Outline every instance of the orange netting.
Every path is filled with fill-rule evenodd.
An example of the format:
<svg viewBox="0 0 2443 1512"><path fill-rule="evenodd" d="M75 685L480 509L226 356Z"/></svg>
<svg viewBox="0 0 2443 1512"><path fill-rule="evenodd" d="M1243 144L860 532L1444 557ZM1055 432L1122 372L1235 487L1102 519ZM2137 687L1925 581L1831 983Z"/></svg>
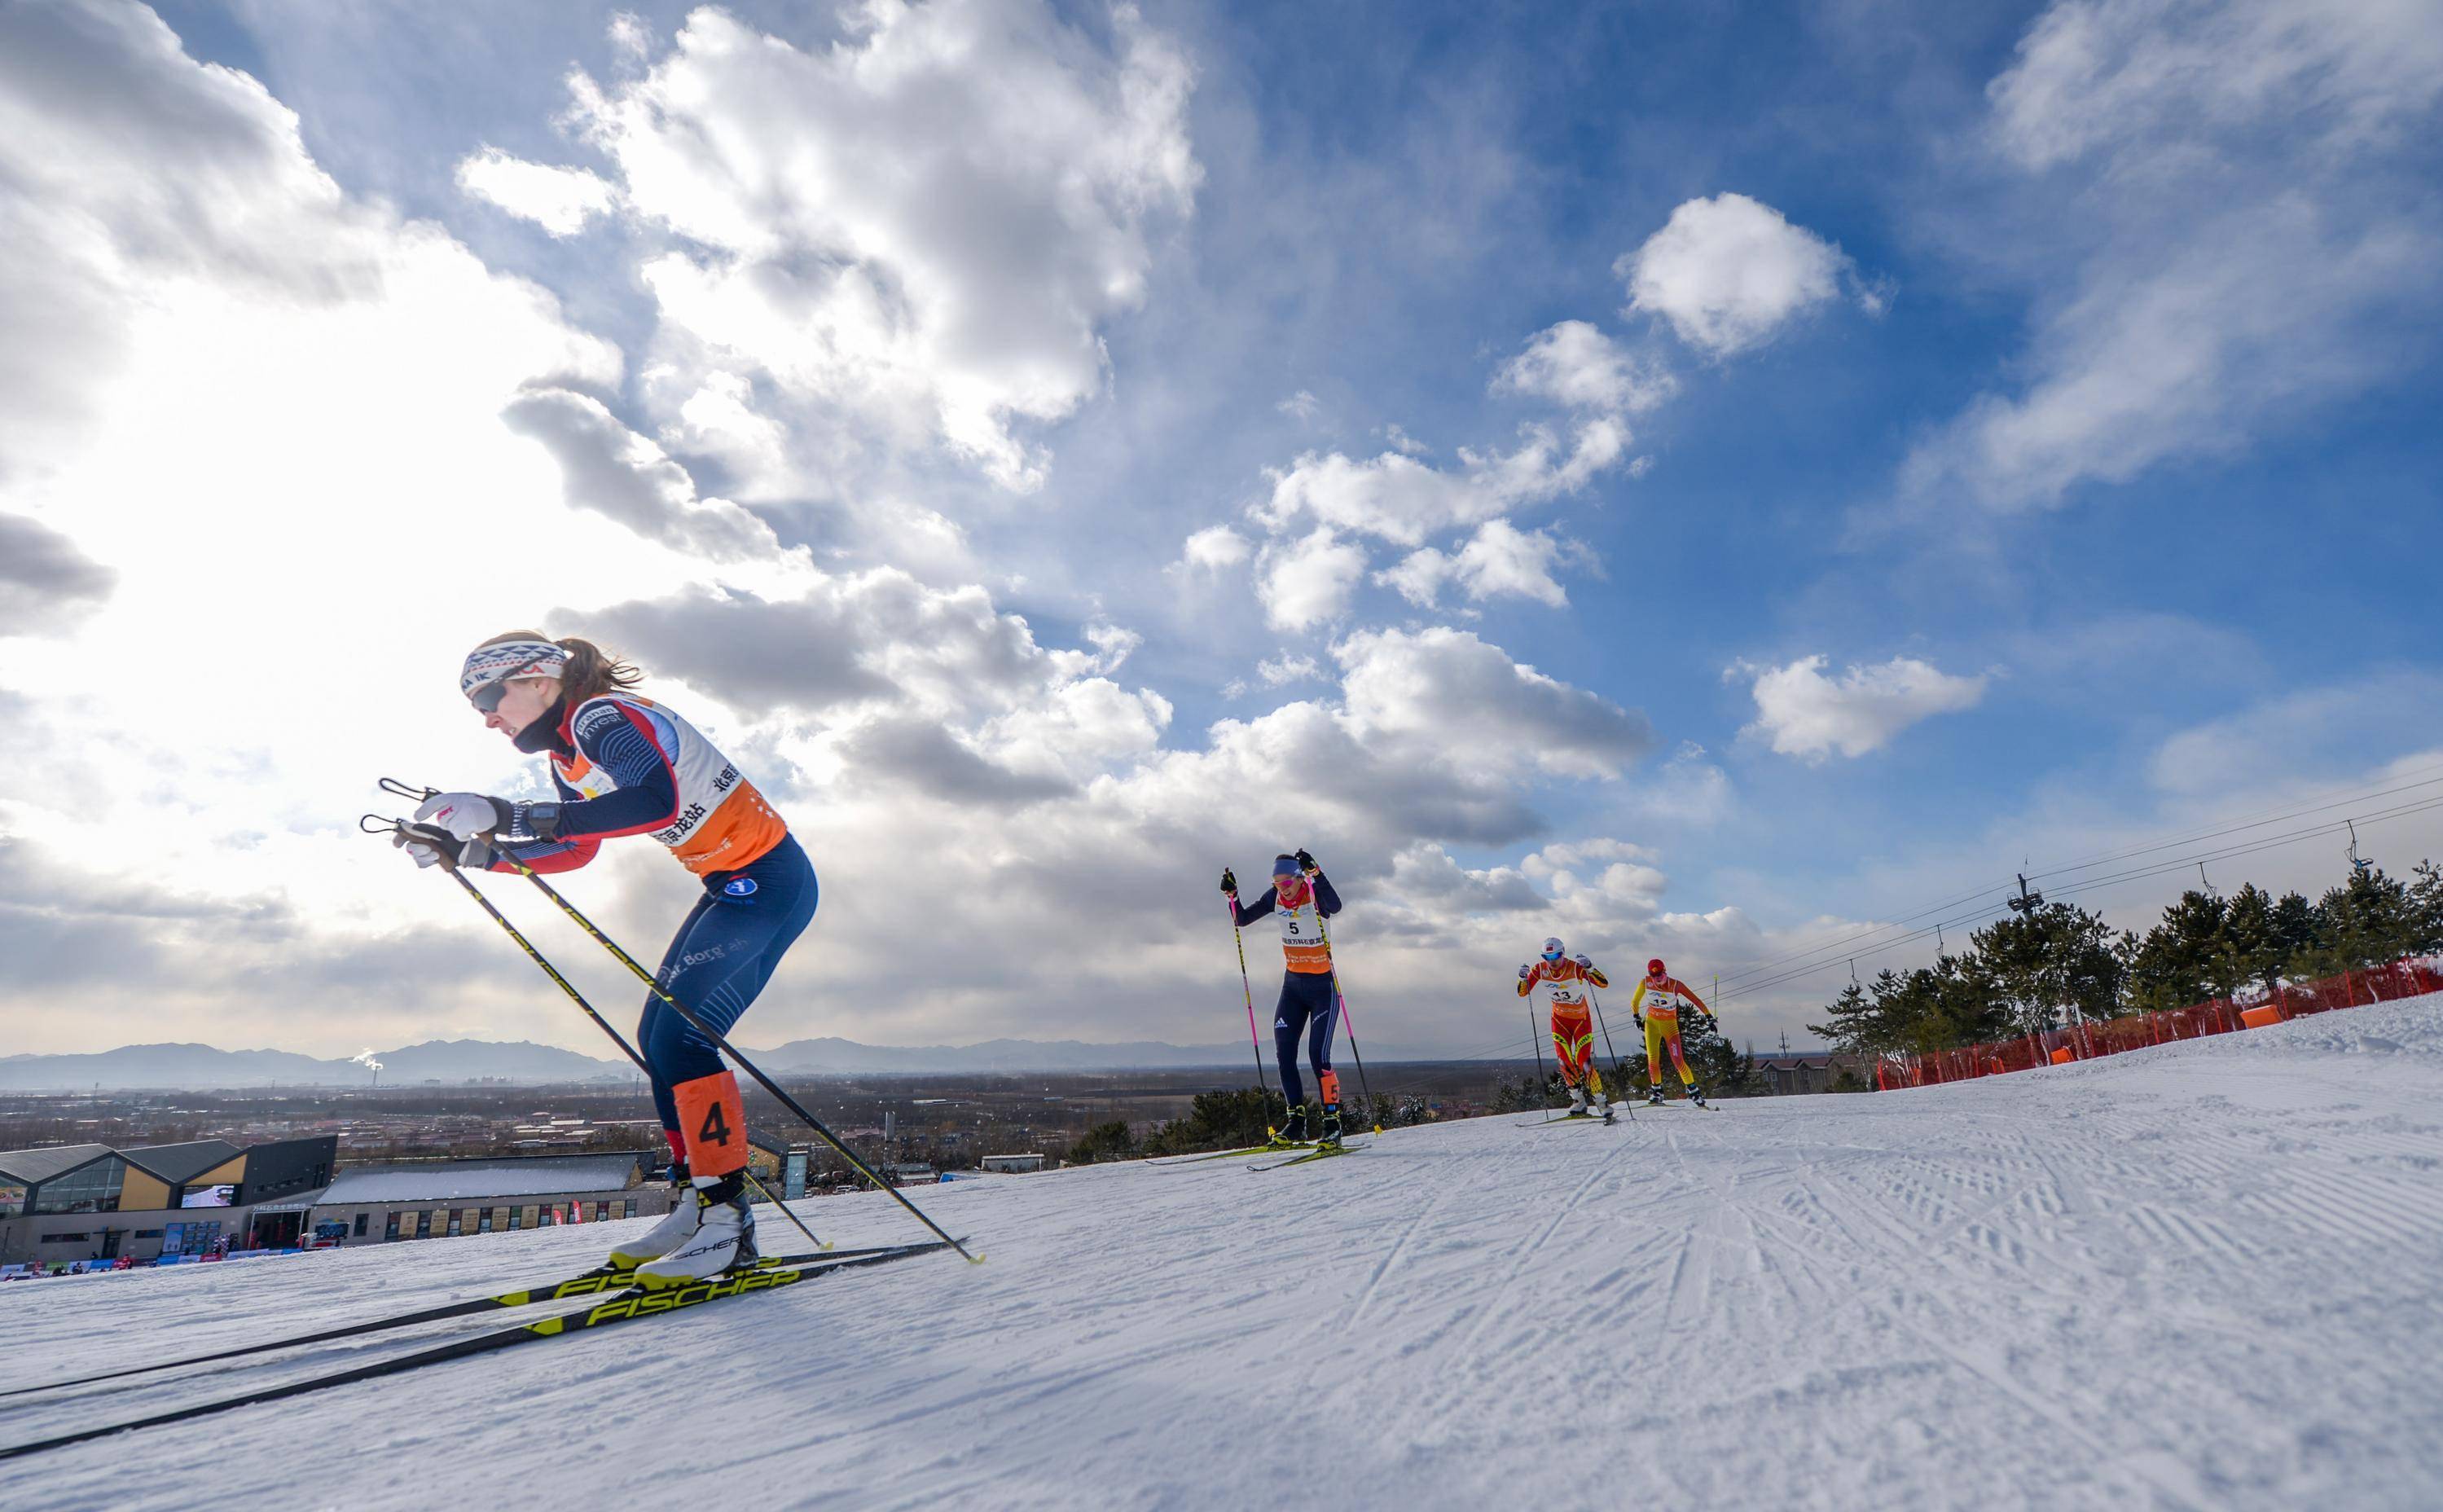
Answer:
<svg viewBox="0 0 2443 1512"><path fill-rule="evenodd" d="M2243 1013L2264 1020L2259 1010L2272 1009L2276 1022L2324 1011L2443 991L2443 960L2411 957L2382 966L2280 987L2269 996L2213 1000L2181 1009L2151 1011L1938 1052L1884 1056L1877 1060L1874 1084L1878 1091L1955 1081L2115 1054L2170 1042L2239 1031Z"/></svg>

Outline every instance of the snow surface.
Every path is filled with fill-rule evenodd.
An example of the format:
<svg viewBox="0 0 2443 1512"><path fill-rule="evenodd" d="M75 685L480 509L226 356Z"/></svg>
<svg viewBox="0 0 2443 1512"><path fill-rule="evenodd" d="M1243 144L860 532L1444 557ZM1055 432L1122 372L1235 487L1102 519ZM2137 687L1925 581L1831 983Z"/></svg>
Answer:
<svg viewBox="0 0 2443 1512"><path fill-rule="evenodd" d="M2427 998L2065 1067L1898 1094L1772 1099L1522 1132L1509 1116L1391 1132L1353 1157L1255 1175L1230 1160L1166 1171L1140 1164L959 1183L912 1195L990 1254L979 1268L938 1256L0 1465L0 1507L1053 1506L2437 1508L2443 1496L2443 998ZM0 1285L0 1334L9 1385L441 1301L590 1264L614 1230L592 1226L345 1250L336 1255ZM31 1437L369 1360L519 1315L501 1315L0 1411L0 1436ZM817 1229L850 1245L911 1238L912 1222L872 1193L800 1204Z"/></svg>

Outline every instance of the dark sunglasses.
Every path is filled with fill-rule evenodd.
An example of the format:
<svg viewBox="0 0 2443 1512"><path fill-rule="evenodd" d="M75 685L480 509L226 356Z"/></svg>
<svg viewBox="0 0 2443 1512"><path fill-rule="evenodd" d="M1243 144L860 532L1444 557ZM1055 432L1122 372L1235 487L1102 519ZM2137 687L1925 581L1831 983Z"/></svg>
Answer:
<svg viewBox="0 0 2443 1512"><path fill-rule="evenodd" d="M468 695L469 701L477 711L488 715L495 711L508 690L508 679L505 678L487 685L476 690Z"/></svg>

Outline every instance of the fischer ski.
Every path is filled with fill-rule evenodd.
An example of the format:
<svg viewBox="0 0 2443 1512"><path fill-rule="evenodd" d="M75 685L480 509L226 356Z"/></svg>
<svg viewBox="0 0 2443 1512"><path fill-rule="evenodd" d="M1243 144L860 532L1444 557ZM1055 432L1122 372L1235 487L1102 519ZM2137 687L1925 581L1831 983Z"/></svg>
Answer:
<svg viewBox="0 0 2443 1512"><path fill-rule="evenodd" d="M1319 1147L1285 1160L1246 1167L1250 1171L1263 1171L1286 1168L1350 1153L1368 1148L1371 1140L1364 1143L1347 1144L1330 1147Z"/></svg>
<svg viewBox="0 0 2443 1512"><path fill-rule="evenodd" d="M1290 1151L1304 1151L1315 1148L1313 1142L1272 1141L1264 1144L1151 1162L1158 1170L1226 1158L1266 1154Z"/></svg>
<svg viewBox="0 0 2443 1512"><path fill-rule="evenodd" d="M590 1307L530 1323L481 1334L372 1364L127 1421L28 1442L0 1445L0 1461L126 1431L186 1421L242 1407L275 1401L533 1342L790 1285L838 1271L882 1263L953 1247L950 1241L936 1241L896 1246L843 1260L836 1252L801 1264L745 1269L667 1290L623 1289Z"/></svg>
<svg viewBox="0 0 2443 1512"><path fill-rule="evenodd" d="M619 1290L629 1284L634 1273L605 1266L557 1282L394 1315L321 1331L91 1374L1 1390L0 1399L93 1384L142 1374L209 1364L253 1355L353 1337L497 1310L517 1308ZM848 1259L888 1252L900 1246L876 1246L868 1248L762 1257L750 1268L757 1270L797 1266L833 1259Z"/></svg>

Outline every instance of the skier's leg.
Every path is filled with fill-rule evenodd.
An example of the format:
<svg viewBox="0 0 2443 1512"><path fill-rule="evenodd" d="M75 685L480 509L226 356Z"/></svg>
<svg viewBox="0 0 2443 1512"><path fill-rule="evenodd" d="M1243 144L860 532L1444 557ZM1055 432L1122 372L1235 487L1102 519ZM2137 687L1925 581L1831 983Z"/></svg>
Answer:
<svg viewBox="0 0 2443 1512"><path fill-rule="evenodd" d="M1658 1103L1663 1100L1662 1060L1667 1020L1659 1015L1647 1015L1645 1022L1646 1060L1648 1081L1648 1101Z"/></svg>
<svg viewBox="0 0 2443 1512"><path fill-rule="evenodd" d="M652 1045L673 1027L685 1027L657 993L647 992L636 1033L637 1050L647 1062L650 1086L656 1112L674 1165L684 1165L686 1149L670 1082L659 1072ZM688 940L705 913L716 905L709 895L697 900L670 942L655 973L655 981L666 986L677 971Z"/></svg>
<svg viewBox="0 0 2443 1512"><path fill-rule="evenodd" d="M1683 1086L1694 1086L1695 1078L1684 1058L1681 1039L1675 1019L1667 1042L1672 1060Z"/></svg>
<svg viewBox="0 0 2443 1512"><path fill-rule="evenodd" d="M1304 1111L1304 1087L1298 1064L1298 1042L1307 1023L1308 1006L1298 988L1299 973L1287 972L1275 1017L1277 1060L1288 1112L1284 1138L1303 1139L1306 1121Z"/></svg>
<svg viewBox="0 0 2443 1512"><path fill-rule="evenodd" d="M713 1040L665 1005L642 1051L657 1079L668 1084L686 1148L698 1225L694 1232L647 1236L674 1242L661 1256L638 1267L640 1284L679 1284L754 1259L753 1222L744 1201L743 1172L749 1159L748 1133L736 1077L723 1062ZM674 945L659 982L709 1030L726 1036L768 981L781 956L811 921L818 896L814 872L794 840L787 840L755 863L715 884ZM686 1228L688 1196L664 1227Z"/></svg>
<svg viewBox="0 0 2443 1512"><path fill-rule="evenodd" d="M1314 1071L1322 1112L1320 1136L1327 1141L1337 1141L1341 1133L1341 1106L1340 1084L1332 1064L1332 1047L1339 1013L1330 975L1317 977L1318 986L1309 989L1315 1000L1310 1014L1307 1034L1311 1068Z"/></svg>

